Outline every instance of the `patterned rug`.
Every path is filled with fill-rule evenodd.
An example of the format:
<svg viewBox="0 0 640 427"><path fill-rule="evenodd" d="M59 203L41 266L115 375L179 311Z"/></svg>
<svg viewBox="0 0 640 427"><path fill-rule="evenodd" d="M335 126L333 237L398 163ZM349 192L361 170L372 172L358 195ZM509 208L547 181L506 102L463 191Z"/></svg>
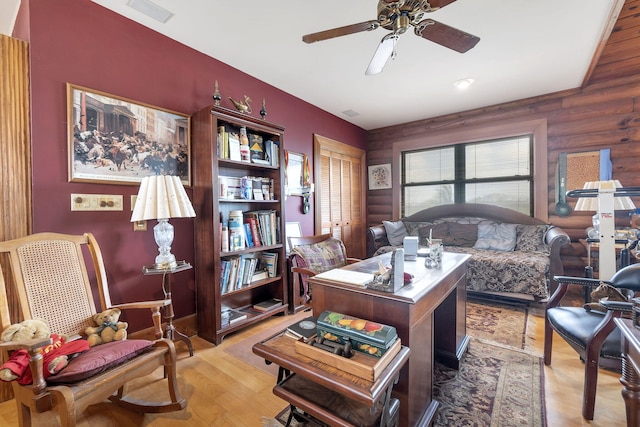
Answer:
<svg viewBox="0 0 640 427"><path fill-rule="evenodd" d="M460 371L452 370L436 363L434 375L434 398L441 404L434 420L434 426L508 426L539 427L546 426L543 386L544 382L542 360L539 356L523 350L527 331L527 308L523 306L511 306L494 303L488 304L473 301L467 303L467 332L472 338ZM285 424L289 411L288 406L274 419L264 417L263 425L267 427L280 427ZM304 426L315 427L315 425L300 423L294 420L290 426L297 427Z"/></svg>

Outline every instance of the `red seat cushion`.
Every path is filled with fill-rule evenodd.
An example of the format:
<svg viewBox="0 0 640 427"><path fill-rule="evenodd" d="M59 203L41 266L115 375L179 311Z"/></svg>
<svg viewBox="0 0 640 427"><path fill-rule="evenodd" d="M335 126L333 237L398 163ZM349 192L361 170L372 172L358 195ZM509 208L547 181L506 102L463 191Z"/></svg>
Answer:
<svg viewBox="0 0 640 427"><path fill-rule="evenodd" d="M106 370L132 358L146 350L153 345L153 341L143 340L121 340L95 346L71 360L67 366L57 374L47 378L47 383L71 383L83 380Z"/></svg>

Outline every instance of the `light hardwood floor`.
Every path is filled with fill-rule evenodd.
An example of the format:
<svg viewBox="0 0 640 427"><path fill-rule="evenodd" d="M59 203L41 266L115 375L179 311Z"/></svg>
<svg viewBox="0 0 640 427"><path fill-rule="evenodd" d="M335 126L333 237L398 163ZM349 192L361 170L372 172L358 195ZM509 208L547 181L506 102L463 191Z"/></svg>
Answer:
<svg viewBox="0 0 640 427"><path fill-rule="evenodd" d="M283 325L291 323L291 316L273 318L236 334L230 335L217 347L197 337L192 337L196 355L190 357L183 343L176 344L179 355L178 369L181 392L189 401L186 410L171 414L147 415L135 414L106 403L90 407L78 423L78 427L182 426L208 426L259 427L263 416L274 417L285 407L286 403L273 395L271 391L276 379L269 374L237 359L225 350L237 343L279 323ZM600 370L595 419L589 423L581 417L583 366L576 354L561 338L554 340L554 351L552 365L544 369L548 427L593 426L625 426L626 420L618 374ZM542 355L544 318L529 315L526 349ZM150 393L161 396L164 390L160 387L162 372L158 371L153 377L135 385L132 390L137 393ZM0 426L17 426L17 419L14 401L0 403ZM138 389L143 382L152 383L149 387Z"/></svg>

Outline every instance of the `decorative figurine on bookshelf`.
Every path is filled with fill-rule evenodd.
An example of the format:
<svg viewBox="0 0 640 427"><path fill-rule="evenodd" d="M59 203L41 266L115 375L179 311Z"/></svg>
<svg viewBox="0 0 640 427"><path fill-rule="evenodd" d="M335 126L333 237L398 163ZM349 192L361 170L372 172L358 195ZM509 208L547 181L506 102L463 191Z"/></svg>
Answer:
<svg viewBox="0 0 640 427"><path fill-rule="evenodd" d="M222 98L220 93L219 91L218 82L219 81L215 80L215 85L213 97L215 107L216 106L220 106L220 102Z"/></svg>
<svg viewBox="0 0 640 427"><path fill-rule="evenodd" d="M234 100L231 96L229 99L234 105L239 112L247 114L251 114L252 110L250 105L251 99L246 95L244 95L244 101L238 101Z"/></svg>
<svg viewBox="0 0 640 427"><path fill-rule="evenodd" d="M261 116L264 121L266 116L267 115L266 104L265 98L263 98L262 103L262 107L259 113L260 113Z"/></svg>

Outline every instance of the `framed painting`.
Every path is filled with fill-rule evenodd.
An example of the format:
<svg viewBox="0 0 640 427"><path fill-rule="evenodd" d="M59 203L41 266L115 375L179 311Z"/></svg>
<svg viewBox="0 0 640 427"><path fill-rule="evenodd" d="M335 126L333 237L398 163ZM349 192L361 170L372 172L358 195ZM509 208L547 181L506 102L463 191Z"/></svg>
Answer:
<svg viewBox="0 0 640 427"><path fill-rule="evenodd" d="M377 165L368 166L368 174L369 190L384 189L392 188L391 164L383 164Z"/></svg>
<svg viewBox="0 0 640 427"><path fill-rule="evenodd" d="M74 85L67 83L68 161L70 182L91 182L115 184L139 184L145 176L158 175L178 175L185 186L191 186L190 145L190 116L176 112L136 102L117 96Z"/></svg>
<svg viewBox="0 0 640 427"><path fill-rule="evenodd" d="M288 151L287 152L286 174L287 188L287 195L292 196L303 196L303 172L304 154Z"/></svg>

